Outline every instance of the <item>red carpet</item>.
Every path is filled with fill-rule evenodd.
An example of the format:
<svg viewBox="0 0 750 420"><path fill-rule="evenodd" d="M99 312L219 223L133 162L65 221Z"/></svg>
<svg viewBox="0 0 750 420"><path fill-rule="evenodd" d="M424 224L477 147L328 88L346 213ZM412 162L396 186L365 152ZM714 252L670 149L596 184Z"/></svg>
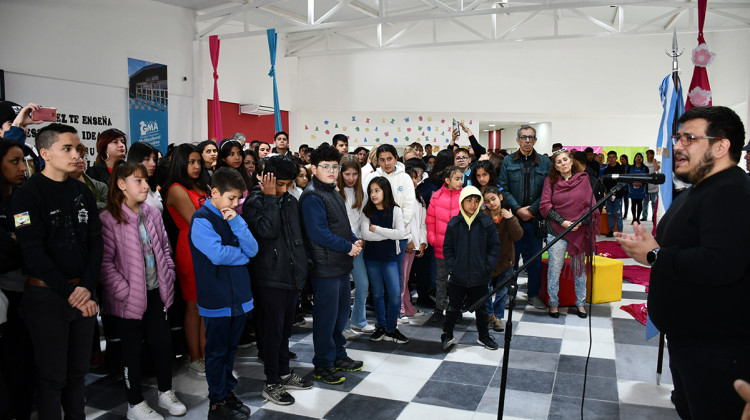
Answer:
<svg viewBox="0 0 750 420"><path fill-rule="evenodd" d="M622 258L628 258L627 254L624 251L620 245L615 241L598 241L597 244L597 254L607 258L619 259Z"/></svg>
<svg viewBox="0 0 750 420"><path fill-rule="evenodd" d="M647 315L647 309L646 304L642 303L640 304L636 304L624 305L619 308L627 312L633 316L636 320L645 325L646 325Z"/></svg>
<svg viewBox="0 0 750 420"><path fill-rule="evenodd" d="M636 284L647 286L646 291L648 291L649 280L650 274L650 268L638 265L628 265L624 266L623 273L623 280Z"/></svg>

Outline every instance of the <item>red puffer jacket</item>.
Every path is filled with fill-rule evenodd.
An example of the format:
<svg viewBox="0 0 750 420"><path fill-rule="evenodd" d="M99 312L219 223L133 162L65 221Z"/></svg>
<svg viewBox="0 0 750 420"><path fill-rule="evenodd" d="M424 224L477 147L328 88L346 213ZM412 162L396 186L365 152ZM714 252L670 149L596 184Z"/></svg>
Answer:
<svg viewBox="0 0 750 420"><path fill-rule="evenodd" d="M446 229L447 225L451 218L459 214L460 206L459 199L461 190L449 190L444 183L441 189L437 191L432 195L426 216L427 234L428 242L434 249L436 258L444 258L443 253L443 247Z"/></svg>

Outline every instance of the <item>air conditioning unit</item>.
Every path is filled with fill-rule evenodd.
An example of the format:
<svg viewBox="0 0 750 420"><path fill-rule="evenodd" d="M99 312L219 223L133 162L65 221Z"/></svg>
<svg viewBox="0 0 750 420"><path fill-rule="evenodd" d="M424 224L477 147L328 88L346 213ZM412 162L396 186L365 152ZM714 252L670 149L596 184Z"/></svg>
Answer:
<svg viewBox="0 0 750 420"><path fill-rule="evenodd" d="M260 115L270 115L274 114L274 107L270 106L255 104L239 104L239 111L241 114Z"/></svg>

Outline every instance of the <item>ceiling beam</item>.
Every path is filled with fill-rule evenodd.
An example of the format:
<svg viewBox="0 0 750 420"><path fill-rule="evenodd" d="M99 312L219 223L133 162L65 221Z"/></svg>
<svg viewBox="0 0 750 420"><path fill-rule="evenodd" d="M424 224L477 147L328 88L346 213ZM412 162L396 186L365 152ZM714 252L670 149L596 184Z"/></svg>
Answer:
<svg viewBox="0 0 750 420"><path fill-rule="evenodd" d="M255 8L255 9L278 2L280 0L257 0L255 1L236 6L229 7L204 13L197 14L196 20L200 22L224 16L238 12L243 12Z"/></svg>
<svg viewBox="0 0 750 420"><path fill-rule="evenodd" d="M388 40L383 43L383 46L386 47L390 46L391 44L397 40L407 32L413 28L415 26L421 22L422 21L415 21L405 28L404 28Z"/></svg>
<svg viewBox="0 0 750 420"><path fill-rule="evenodd" d="M478 31L455 18L448 19L472 33L478 36L481 39L486 40L490 39L488 37Z"/></svg>
<svg viewBox="0 0 750 420"><path fill-rule="evenodd" d="M437 47L448 47L468 45L507 43L511 42L528 41L564 40L575 39L632 36L655 35L660 35L665 33L661 30L652 30L635 33L631 32L620 32L614 33L604 32L600 32L592 34L579 34L552 36L541 36L498 39L497 40L477 41L472 40L468 41L438 42L433 38L433 42L426 42L410 44L394 45L380 48L369 46L367 50L372 51L383 49L403 49ZM292 55L295 57L301 57L327 55L337 55L363 51L363 49L353 49L344 49L332 50L324 52L315 51L307 52L302 52ZM741 30L747 29L746 25L727 27L714 30L713 32L719 32ZM694 30L679 32L680 34L694 35ZM353 41L363 45L366 45L360 41L352 39ZM340 33L336 34L340 36L344 35Z"/></svg>
<svg viewBox="0 0 750 420"><path fill-rule="evenodd" d="M527 16L523 19L512 26L500 35L497 39L503 39L505 38L519 27L540 13L541 12L536 12Z"/></svg>
<svg viewBox="0 0 750 420"><path fill-rule="evenodd" d="M314 22L316 24L320 24L324 22L337 13L345 6L351 3L353 0L344 0L340 1L327 12Z"/></svg>
<svg viewBox="0 0 750 420"><path fill-rule="evenodd" d="M571 8L570 11L575 14L604 29L610 32L617 32L617 30L609 25L589 15L584 13L577 9Z"/></svg>

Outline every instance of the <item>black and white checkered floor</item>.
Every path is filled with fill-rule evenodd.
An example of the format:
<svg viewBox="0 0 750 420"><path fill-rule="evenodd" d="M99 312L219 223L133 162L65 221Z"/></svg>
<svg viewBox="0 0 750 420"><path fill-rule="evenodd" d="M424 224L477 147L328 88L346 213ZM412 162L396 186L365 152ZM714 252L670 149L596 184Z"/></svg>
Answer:
<svg viewBox="0 0 750 420"><path fill-rule="evenodd" d="M291 392L297 402L289 407L265 402L260 395L264 381L263 366L257 359L255 347L240 350L234 367L240 378L236 394L253 410L252 419L349 419L353 418L384 419L494 419L497 412L503 350L503 333L493 333L501 348L497 351L487 350L476 344L477 334L472 313L466 314L456 328L457 345L448 353L442 352L440 344L441 325L423 317L414 318L411 324L398 327L412 342L400 345L390 342L370 342L365 334L347 344L350 357L365 361L362 372L349 373L342 385L327 385L317 381L311 390ZM661 385L656 385L658 338L645 341L645 327L618 307L646 301L645 287L624 282L622 301L592 306L591 323L592 345L586 385L584 418L621 419L678 419L669 399L672 384L666 353ZM524 289L525 278L520 278L521 287L514 316L515 332L512 340L504 418L533 419L563 419L580 418L585 362L589 347L589 319L581 319L562 307L560 319L550 318L547 313L526 305ZM87 398L87 419L124 418L127 408L122 377L89 375ZM188 407L187 419L206 419L208 407L206 379L189 373L181 362L175 367L174 388ZM312 319L308 317L306 325L294 328L291 348L300 357L292 363L294 371L305 377L312 372ZM154 378L146 381L146 397L153 408L157 406ZM635 264L633 260L624 260L626 265Z"/></svg>

